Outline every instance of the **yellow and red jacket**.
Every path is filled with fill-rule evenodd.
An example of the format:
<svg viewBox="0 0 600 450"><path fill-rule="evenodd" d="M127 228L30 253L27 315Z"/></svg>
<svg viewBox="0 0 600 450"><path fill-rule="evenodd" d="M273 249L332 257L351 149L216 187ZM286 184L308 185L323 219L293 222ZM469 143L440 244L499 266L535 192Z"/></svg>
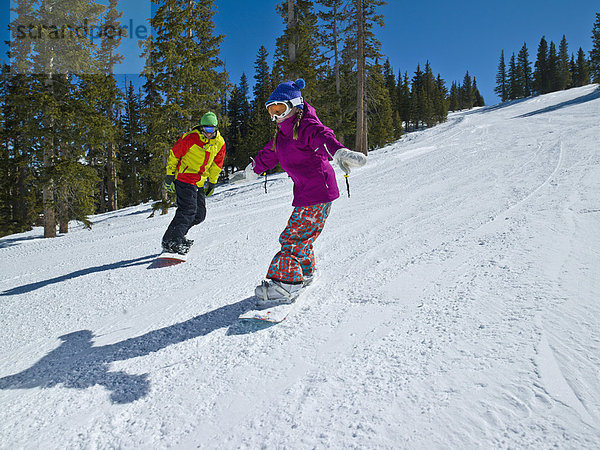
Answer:
<svg viewBox="0 0 600 450"><path fill-rule="evenodd" d="M212 183L216 183L223 166L226 148L224 140L218 130L215 138L209 140L199 131L195 129L183 135L176 143L171 150L167 163L166 170L167 175L174 175L177 180L202 187L207 179Z"/></svg>

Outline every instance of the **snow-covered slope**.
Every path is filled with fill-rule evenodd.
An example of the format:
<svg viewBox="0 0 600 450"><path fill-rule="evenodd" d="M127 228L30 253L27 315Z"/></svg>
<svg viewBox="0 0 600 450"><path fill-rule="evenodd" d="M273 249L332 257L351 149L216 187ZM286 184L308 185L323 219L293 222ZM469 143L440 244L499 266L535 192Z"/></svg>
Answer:
<svg viewBox="0 0 600 450"><path fill-rule="evenodd" d="M373 448L600 447L600 92L595 85L451 115L445 124L406 136L394 145L371 153L368 165L351 175L351 198L346 197L343 177L337 178L343 195L336 203L315 248L321 277L287 322L263 329L239 325L237 316L252 305L250 296L279 245L277 239L291 211L291 182L284 174L270 178L268 194L260 182L221 188L208 200L208 219L190 233L196 243L186 264L151 270L163 233L174 212L148 220L149 205L96 216L92 232L79 228L54 240L43 240L40 229L0 239L0 448L54 448L258 448Z"/></svg>

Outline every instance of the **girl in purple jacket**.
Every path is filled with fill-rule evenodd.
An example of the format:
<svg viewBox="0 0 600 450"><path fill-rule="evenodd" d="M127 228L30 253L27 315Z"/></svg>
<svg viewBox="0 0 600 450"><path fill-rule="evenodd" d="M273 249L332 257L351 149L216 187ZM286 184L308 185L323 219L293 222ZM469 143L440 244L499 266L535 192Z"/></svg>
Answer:
<svg viewBox="0 0 600 450"><path fill-rule="evenodd" d="M267 110L277 127L273 139L262 149L246 172L251 169L257 175L275 167L279 163L293 181L294 209L286 227L279 238L281 249L273 258L265 277L271 281L264 281L256 288L255 293L262 303L294 301L300 290L312 280L315 270L313 243L322 231L333 201L340 196L334 171L329 161L334 160L346 174L350 174L350 168L365 165L366 155L343 148L331 129L321 123L313 107L304 101L300 91L305 85L304 79L279 84L266 103Z"/></svg>

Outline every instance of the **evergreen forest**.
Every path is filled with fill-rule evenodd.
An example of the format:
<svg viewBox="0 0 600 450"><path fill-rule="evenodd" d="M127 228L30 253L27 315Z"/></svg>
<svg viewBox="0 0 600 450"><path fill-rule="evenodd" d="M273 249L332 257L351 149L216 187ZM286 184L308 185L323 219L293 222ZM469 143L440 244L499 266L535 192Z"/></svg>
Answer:
<svg viewBox="0 0 600 450"><path fill-rule="evenodd" d="M592 32L592 39L593 47L588 56L580 46L576 53L570 53L566 36L563 35L558 47L553 41L548 42L543 35L538 45L535 62L530 62L530 52L525 42L516 55L513 51L507 62L504 50L501 51L496 78L496 86L494 90L502 102L544 94L586 85L592 82L600 84L600 13L597 13Z"/></svg>
<svg viewBox="0 0 600 450"><path fill-rule="evenodd" d="M166 159L177 138L198 124L204 112L215 111L228 149L220 183L226 183L233 172L243 169L272 136L275 128L263 106L271 92L282 81L304 78L307 83L302 96L317 109L321 122L335 130L338 139L348 147L364 153L398 140L404 133L445 122L448 112L485 105L474 75L466 71L463 79L447 85L441 74L435 73L430 62L402 71L394 68L382 50L376 32L386 19L379 13L384 0L281 0L277 9L285 28L281 36L257 49L254 64L237 80L230 80L220 51L224 36L215 33L216 0L152 0L155 10L149 22L154 32L139 46L146 65L137 80L116 75L114 68L123 58L118 49L122 35L106 33L94 40L74 34L71 39L52 39L59 29L48 24L98 22L106 29L119 29L123 17L116 0L101 5L93 0L61 0L61 8L51 8L52 1L16 0L9 44L10 64L3 65L0 78L0 236L26 231L43 225L45 238L69 231L69 224L73 219L91 227L90 215L153 201L157 212L166 213L174 199L163 187ZM525 45L506 67L502 51L495 92L504 101L600 81L600 15L596 16L589 59L581 49L569 58L566 39L557 46L542 39L533 68ZM34 39L19 39L23 22L40 34ZM272 55L265 45L274 45Z"/></svg>

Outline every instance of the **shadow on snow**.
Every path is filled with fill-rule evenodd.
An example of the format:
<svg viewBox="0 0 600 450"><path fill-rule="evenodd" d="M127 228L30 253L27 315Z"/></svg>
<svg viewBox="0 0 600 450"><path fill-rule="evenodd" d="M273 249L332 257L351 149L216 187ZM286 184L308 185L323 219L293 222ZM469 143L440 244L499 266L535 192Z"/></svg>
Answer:
<svg viewBox="0 0 600 450"><path fill-rule="evenodd" d="M248 297L242 301L216 309L188 320L113 344L97 347L93 346L93 333L89 330L76 331L59 337L62 342L59 347L49 353L28 369L16 374L0 378L0 389L14 389L51 388L60 384L66 388L83 389L98 385L103 386L110 391L111 402L118 404L130 403L148 395L150 388L149 374L132 375L122 371L109 372L109 365L114 362L145 356L175 344L206 335L218 329L228 327L228 335L246 334L266 328L266 326L243 323L238 320L239 315L253 307L254 297Z"/></svg>
<svg viewBox="0 0 600 450"><path fill-rule="evenodd" d="M581 104L589 102L600 98L600 89L597 89L592 92L588 94L566 101L553 105L534 111L517 116L517 118L522 118L529 117L554 111L567 107Z"/></svg>
<svg viewBox="0 0 600 450"><path fill-rule="evenodd" d="M156 254L118 262L79 270L72 273L50 279L32 283L12 288L0 293L0 296L18 295L28 293L47 286L94 273L135 266L145 264L160 255Z"/></svg>
<svg viewBox="0 0 600 450"><path fill-rule="evenodd" d="M44 239L42 235L33 235L23 236L19 235L18 237L5 237L0 240L0 249L5 248L16 246L20 244L21 242L32 241L36 240L43 241Z"/></svg>

